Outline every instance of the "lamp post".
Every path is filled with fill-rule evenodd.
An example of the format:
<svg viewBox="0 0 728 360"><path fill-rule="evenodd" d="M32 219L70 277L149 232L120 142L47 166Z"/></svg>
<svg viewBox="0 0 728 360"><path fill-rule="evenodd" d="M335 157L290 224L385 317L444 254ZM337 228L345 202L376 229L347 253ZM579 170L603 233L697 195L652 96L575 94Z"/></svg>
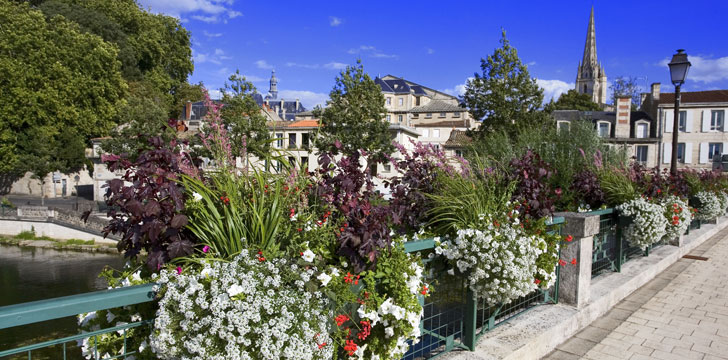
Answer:
<svg viewBox="0 0 728 360"><path fill-rule="evenodd" d="M680 88L684 82L691 64L688 60L688 56L684 51L684 49L678 49L676 54L674 54L670 63L668 64L671 76L671 80L675 88L675 99L674 118L672 143L671 166L670 171L671 175L677 175L677 162L678 142L679 124Z"/></svg>
<svg viewBox="0 0 728 360"><path fill-rule="evenodd" d="M79 175L75 175L74 180L75 182L76 198L75 210L78 211L79 209L79 191L78 184L80 180L80 176Z"/></svg>

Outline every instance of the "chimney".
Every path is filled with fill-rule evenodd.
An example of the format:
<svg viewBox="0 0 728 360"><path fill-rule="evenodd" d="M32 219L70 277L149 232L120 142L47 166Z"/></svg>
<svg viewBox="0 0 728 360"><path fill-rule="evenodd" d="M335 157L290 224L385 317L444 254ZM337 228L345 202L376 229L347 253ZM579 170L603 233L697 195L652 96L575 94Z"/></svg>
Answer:
<svg viewBox="0 0 728 360"><path fill-rule="evenodd" d="M188 100L185 104L185 111L184 116L183 114L185 120L189 120L191 119L192 105L191 101Z"/></svg>
<svg viewBox="0 0 728 360"><path fill-rule="evenodd" d="M660 83L652 83L651 86L651 92L650 94L653 102L659 100L660 96Z"/></svg>
<svg viewBox="0 0 728 360"><path fill-rule="evenodd" d="M640 104L645 104L645 102L647 98L650 94L648 93L640 93Z"/></svg>
<svg viewBox="0 0 728 360"><path fill-rule="evenodd" d="M296 105L295 110L297 111L299 110L300 102L298 98L296 98Z"/></svg>
<svg viewBox="0 0 728 360"><path fill-rule="evenodd" d="M616 115L615 138L630 138L630 127L631 105L631 96L628 95L624 96L617 96Z"/></svg>

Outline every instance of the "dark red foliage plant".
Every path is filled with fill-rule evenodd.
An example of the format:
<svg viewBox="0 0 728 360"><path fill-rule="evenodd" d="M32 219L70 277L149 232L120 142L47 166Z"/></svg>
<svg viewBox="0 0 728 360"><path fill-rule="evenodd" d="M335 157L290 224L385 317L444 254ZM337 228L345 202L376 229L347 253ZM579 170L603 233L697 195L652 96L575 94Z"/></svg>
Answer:
<svg viewBox="0 0 728 360"><path fill-rule="evenodd" d="M177 140L166 142L159 137L150 137L149 142L151 149L144 152L133 163L123 156L111 155L102 156L102 161L106 163L110 171L123 173L120 179L114 179L107 182L106 203L110 208L107 214L111 220L104 230L104 236L110 233L122 235L117 247L126 257L135 258L144 250L147 254L146 262L151 271L157 271L164 264L172 259L190 254L193 247L193 240L185 230L188 220L187 216L183 214L184 208L184 190L177 181L182 167L189 163L183 160L184 154L179 151Z"/></svg>
<svg viewBox="0 0 728 360"><path fill-rule="evenodd" d="M370 174L360 162L362 158L358 152L347 157L343 157L338 161L334 161L333 155L324 152L319 157L319 174L320 178L313 193L321 201L335 208L335 216L342 217L345 225L339 236L338 254L347 258L358 272L374 266L381 250L388 247L391 243L390 224L391 220L390 209L376 191Z"/></svg>
<svg viewBox="0 0 728 360"><path fill-rule="evenodd" d="M544 217L551 216L555 210L554 201L561 196L561 189L552 189L549 180L554 172L549 164L542 160L539 155L529 149L521 158L515 158L510 161L510 179L518 182L513 196L513 200L523 205L526 215L536 219Z"/></svg>

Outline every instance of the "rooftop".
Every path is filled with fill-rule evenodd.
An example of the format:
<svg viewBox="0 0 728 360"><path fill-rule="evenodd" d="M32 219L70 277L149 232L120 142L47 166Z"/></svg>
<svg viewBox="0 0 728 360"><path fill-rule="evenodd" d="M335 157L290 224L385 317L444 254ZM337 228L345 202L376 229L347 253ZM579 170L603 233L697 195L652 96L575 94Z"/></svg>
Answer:
<svg viewBox="0 0 728 360"><path fill-rule="evenodd" d="M690 103L713 103L728 102L728 90L711 90L709 91L681 92L681 104ZM675 98L675 93L661 93L660 95L659 104L674 104Z"/></svg>

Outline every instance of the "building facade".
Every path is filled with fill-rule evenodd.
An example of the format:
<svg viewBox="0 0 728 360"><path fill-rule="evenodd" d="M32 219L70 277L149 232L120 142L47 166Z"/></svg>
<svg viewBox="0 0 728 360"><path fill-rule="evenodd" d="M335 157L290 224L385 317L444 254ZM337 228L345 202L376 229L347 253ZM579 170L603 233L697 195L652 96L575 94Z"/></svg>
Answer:
<svg viewBox="0 0 728 360"><path fill-rule="evenodd" d="M583 57L578 66L575 85L575 89L578 93L587 94L592 97L592 101L600 105L605 105L607 101L607 77L601 64L597 58L596 40L594 18L594 8L592 7L588 27Z"/></svg>
<svg viewBox="0 0 728 360"><path fill-rule="evenodd" d="M728 127L725 122L728 111L728 90L711 90L713 91L681 92L681 99L678 130L678 142L677 155L679 168L711 168L714 156L728 153ZM674 111L675 93L660 93L661 84L655 83L651 85L650 93L643 94L643 109L650 113L652 117L659 120L659 133L661 141L660 156L660 166L669 167L672 155L672 139L674 130Z"/></svg>

